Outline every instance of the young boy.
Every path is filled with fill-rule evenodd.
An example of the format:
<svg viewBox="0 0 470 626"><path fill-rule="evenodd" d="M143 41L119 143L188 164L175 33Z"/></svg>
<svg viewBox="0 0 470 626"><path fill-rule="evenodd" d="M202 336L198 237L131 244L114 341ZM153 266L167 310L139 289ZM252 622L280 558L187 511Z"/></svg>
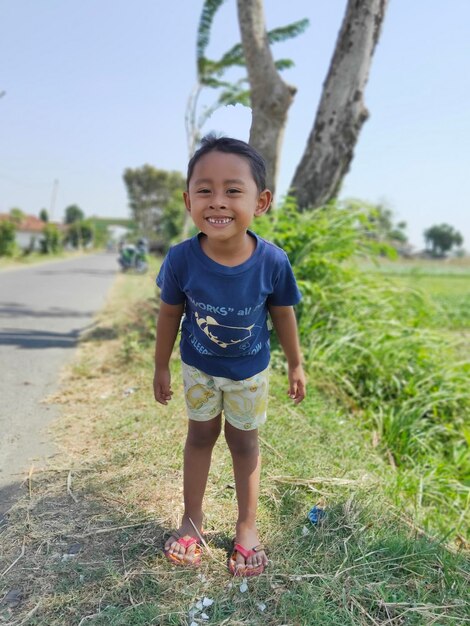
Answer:
<svg viewBox="0 0 470 626"><path fill-rule="evenodd" d="M238 507L234 549L228 567L234 575L248 576L261 574L267 564L267 557L258 537L256 522L261 462L258 440L258 427L265 421L268 389L269 337L267 318L269 313L288 362L289 396L298 404L305 396L305 383L293 306L301 298L286 253L248 230L253 218L266 213L273 195L265 186L265 165L261 156L247 143L231 138L207 136L188 164L187 190L184 194L186 208L199 231L198 235L171 248L165 259L157 279L161 292L161 303L157 326L155 361L154 392L156 401L166 406L172 395L169 362L183 315L180 346L185 394L189 420L184 455L184 514L180 528L172 534L165 544L165 554L174 563L197 566L202 554L194 526L202 533L202 504L214 445L220 433L222 410L225 418L224 433L232 457Z"/></svg>

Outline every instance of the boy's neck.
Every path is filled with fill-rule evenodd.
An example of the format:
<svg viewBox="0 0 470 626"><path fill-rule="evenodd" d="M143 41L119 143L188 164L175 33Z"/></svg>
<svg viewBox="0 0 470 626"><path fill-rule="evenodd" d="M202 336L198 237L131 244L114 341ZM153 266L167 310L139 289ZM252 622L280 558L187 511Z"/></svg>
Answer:
<svg viewBox="0 0 470 626"><path fill-rule="evenodd" d="M256 245L256 241L253 236L246 232L240 240L216 241L209 238L204 234L200 234L200 245L203 252L212 260L222 265L233 267L240 265L249 259L255 251Z"/></svg>

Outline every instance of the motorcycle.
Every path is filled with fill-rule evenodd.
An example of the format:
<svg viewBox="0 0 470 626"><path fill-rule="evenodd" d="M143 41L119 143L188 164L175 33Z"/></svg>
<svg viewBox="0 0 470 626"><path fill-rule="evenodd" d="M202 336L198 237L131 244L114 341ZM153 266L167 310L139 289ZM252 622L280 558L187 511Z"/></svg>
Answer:
<svg viewBox="0 0 470 626"><path fill-rule="evenodd" d="M148 269L147 245L139 240L138 245L127 244L122 247L118 258L118 262L123 272L133 270L138 273L145 273Z"/></svg>

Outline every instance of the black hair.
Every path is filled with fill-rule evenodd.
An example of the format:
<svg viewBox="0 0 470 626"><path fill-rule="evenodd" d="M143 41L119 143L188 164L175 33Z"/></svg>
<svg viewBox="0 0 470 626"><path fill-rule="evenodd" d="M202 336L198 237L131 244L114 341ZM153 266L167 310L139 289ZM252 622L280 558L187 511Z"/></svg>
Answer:
<svg viewBox="0 0 470 626"><path fill-rule="evenodd" d="M219 137L212 133L202 138L200 146L191 158L188 164L186 183L188 187L195 166L199 159L206 154L215 151L236 154L244 158L248 161L251 171L259 192L262 192L266 187L266 165L264 159L254 148L244 141L233 138L223 136Z"/></svg>

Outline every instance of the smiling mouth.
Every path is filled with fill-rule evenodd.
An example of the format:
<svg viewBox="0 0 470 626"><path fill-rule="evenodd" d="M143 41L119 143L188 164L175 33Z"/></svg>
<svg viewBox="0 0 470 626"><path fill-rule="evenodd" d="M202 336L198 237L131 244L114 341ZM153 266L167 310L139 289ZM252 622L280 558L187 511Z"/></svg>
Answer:
<svg viewBox="0 0 470 626"><path fill-rule="evenodd" d="M211 224L218 225L225 225L231 223L234 219L230 217L209 217L205 219Z"/></svg>

